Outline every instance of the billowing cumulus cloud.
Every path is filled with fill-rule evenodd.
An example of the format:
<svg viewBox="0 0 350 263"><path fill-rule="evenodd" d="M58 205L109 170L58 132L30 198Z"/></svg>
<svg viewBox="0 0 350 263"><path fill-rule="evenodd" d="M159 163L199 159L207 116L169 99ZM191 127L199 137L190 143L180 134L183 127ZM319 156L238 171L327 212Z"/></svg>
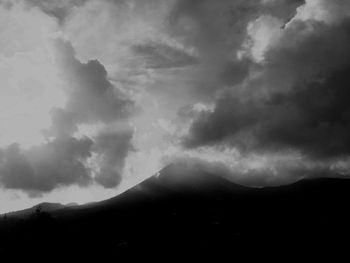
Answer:
<svg viewBox="0 0 350 263"><path fill-rule="evenodd" d="M95 141L94 147L94 151L98 156L98 166L101 168L96 177L96 181L105 187L110 188L117 186L120 182L122 175L125 163L125 159L131 150L133 152L133 147L131 143L132 133L128 130L123 131L115 132L106 131L99 134Z"/></svg>
<svg viewBox="0 0 350 263"><path fill-rule="evenodd" d="M28 150L21 150L19 146L15 144L11 145L6 148L1 150L1 162L0 169L1 173L0 180L2 186L11 189L15 189L24 190L34 195L44 192L48 192L58 187L74 184L85 186L90 183L91 179L90 172L84 164L84 160L91 155L90 149L93 142L88 138L77 139L73 138L60 138L43 145L34 147Z"/></svg>
<svg viewBox="0 0 350 263"><path fill-rule="evenodd" d="M262 154L291 151L296 151L311 162L318 160L335 160L347 158L350 152L349 135L349 107L347 102L349 81L349 52L348 47L350 43L348 11L345 1L307 1L304 5L299 7L294 17L285 26L279 27L278 18L262 16L249 23L247 38L250 42L249 55L254 62L245 81L231 88L217 100L214 110L199 113L183 142L186 147L214 146L223 145L237 148L244 154L258 153ZM268 39L264 39L265 34L270 35ZM328 175L333 173L327 167Z"/></svg>
<svg viewBox="0 0 350 263"><path fill-rule="evenodd" d="M194 48L199 55L200 66L197 68L196 81L196 86L199 93L207 93L211 96L218 90L240 83L248 74L250 63L244 58L237 59L238 51L245 41L248 33L247 28L254 20L261 16L274 14L276 20L287 21L294 14L297 7L302 4L302 1L273 1L270 3L259 3L259 1L233 1L229 0L217 1L211 1L177 1L169 17L169 26L168 30L173 37L178 38L187 46Z"/></svg>
<svg viewBox="0 0 350 263"><path fill-rule="evenodd" d="M32 15L38 14L52 24L49 28L45 27L48 31L39 42L43 46L31 46L31 44L22 43L24 49L17 49L13 47L13 52L7 52L8 60L12 61L12 56L17 56L17 51L28 52L34 52L33 49L48 48L50 52L47 57L48 66L52 67L55 78L60 85L49 82L45 85L54 85L53 89L60 89L63 94L64 102L46 109L51 123L45 128L37 127L35 122L28 124L39 130L42 135L42 142L27 147L23 147L14 141L12 145L1 147L0 183L2 187L9 189L22 190L34 195L50 192L57 188L73 185L86 186L93 184L99 184L105 187L115 187L120 182L124 166L124 161L132 147L131 141L133 134L132 129L125 129L127 118L135 113L134 102L115 85L109 81L105 67L97 60L91 59L85 63L81 62L76 58L74 49L68 40L63 40L56 31L58 27L55 21L40 11L37 6L45 11L49 8L56 6L53 2L30 1L33 6L26 6L27 2L19 2L13 6L9 5L3 12L10 16L27 16L34 26L40 27L40 21L31 20ZM69 9L69 5L77 3L68 1L61 5ZM109 131L108 135L104 133L100 134L100 129ZM19 24L20 29L28 26L24 24ZM23 83L23 89L27 89L26 83ZM82 125L85 125L85 131L81 130ZM30 30L37 31L29 25ZM29 91L29 95L36 96ZM90 132L86 132L86 127Z"/></svg>
<svg viewBox="0 0 350 263"><path fill-rule="evenodd" d="M76 59L73 47L68 43L57 41L57 58L59 66L62 70L62 74L66 82L65 92L67 93L68 97L65 109L77 123L100 123L109 123L121 118L125 118L130 115L134 105L132 101L122 94L120 90L111 83L107 78L107 72L103 65L97 60L90 60L86 63L82 63Z"/></svg>

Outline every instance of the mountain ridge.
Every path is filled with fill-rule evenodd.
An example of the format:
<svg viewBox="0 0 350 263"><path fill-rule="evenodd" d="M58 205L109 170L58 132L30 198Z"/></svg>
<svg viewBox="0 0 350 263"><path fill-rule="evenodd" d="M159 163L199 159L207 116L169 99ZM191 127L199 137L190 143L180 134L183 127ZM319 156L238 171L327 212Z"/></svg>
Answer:
<svg viewBox="0 0 350 263"><path fill-rule="evenodd" d="M284 251L297 245L298 249L309 250L313 248L319 250L342 246L341 240L350 235L350 218L347 207L347 201L350 197L350 180L331 178L307 179L288 185L278 187L250 188L231 183L224 178L209 174L198 173L181 178L168 169L164 169L157 175L149 178L134 187L115 197L103 201L85 205L68 207L48 212L38 213L26 220L13 220L8 218L0 220L0 251L19 247L24 250L32 251L32 244L39 245L46 250L55 252L55 248L64 245L64 249L71 252L84 251L96 251L102 254L106 251L113 251L119 255L131 255L138 251L149 253L156 247L158 251L173 255L175 247L178 255L227 254L233 249L237 255L251 250L265 252L272 248Z"/></svg>
<svg viewBox="0 0 350 263"><path fill-rule="evenodd" d="M71 203L67 204L43 202L26 209L0 214L0 216L6 215L12 217L25 217L35 212L38 208L43 212L51 212L55 213L61 210L69 211L108 205L112 205L121 201L121 199L128 199L129 192L133 195L140 195L144 197L148 195L154 195L150 198L163 198L168 195L173 194L184 194L189 193L192 195L197 192L200 194L207 194L211 192L218 192L228 194L259 194L263 193L276 194L292 192L301 192L301 194L307 194L307 191L314 190L315 187L327 188L334 184L338 187L348 182L345 178L329 178L325 177L319 178L305 178L290 184L276 186L254 187L247 186L235 183L226 177L200 170L196 170L188 171L184 176L184 172L177 172L179 166L175 165L169 165L164 168L154 175L144 180L138 184L115 196L98 202L91 202L84 204ZM136 202L133 197L129 202Z"/></svg>

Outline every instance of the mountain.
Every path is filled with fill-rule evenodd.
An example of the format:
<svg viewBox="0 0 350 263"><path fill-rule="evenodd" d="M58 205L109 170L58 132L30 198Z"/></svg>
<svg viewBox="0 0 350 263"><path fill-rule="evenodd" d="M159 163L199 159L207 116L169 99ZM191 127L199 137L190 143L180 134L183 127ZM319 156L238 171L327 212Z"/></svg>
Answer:
<svg viewBox="0 0 350 263"><path fill-rule="evenodd" d="M338 179L313 179L301 181L291 185L269 188L249 188L235 184L219 176L198 170L182 169L176 166L167 166L157 175L150 178L140 184L117 196L105 201L79 206L71 206L34 213L26 219L4 218L0 221L0 247L5 251L9 251L13 248L29 251L39 247L43 250L57 254L57 250L67 253L97 253L102 256L113 256L144 257L165 254L170 258L191 255L196 257L211 256L239 256L250 257L272 253L283 252L289 255L301 251L311 251L317 253L337 249L341 250L344 246L343 239L350 236L350 221L348 200L350 200L350 181Z"/></svg>
<svg viewBox="0 0 350 263"><path fill-rule="evenodd" d="M38 210L39 210L42 212L51 212L71 206L72 205L66 205L68 206L58 203L51 203L46 202L39 204L27 209L17 211L6 213L7 218L8 217L15 218L19 218L24 219L28 217L34 213Z"/></svg>

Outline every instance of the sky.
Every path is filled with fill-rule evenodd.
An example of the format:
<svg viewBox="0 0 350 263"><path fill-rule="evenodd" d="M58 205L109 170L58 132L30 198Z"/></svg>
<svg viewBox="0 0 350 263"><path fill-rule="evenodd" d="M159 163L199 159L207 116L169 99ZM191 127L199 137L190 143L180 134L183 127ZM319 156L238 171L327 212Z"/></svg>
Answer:
<svg viewBox="0 0 350 263"><path fill-rule="evenodd" d="M350 79L350 2L345 0L68 0L0 0L0 213L26 208L40 202L83 203L102 200L113 196L155 174L170 163L186 169L182 177L194 170L203 170L223 176L232 182L253 187L276 186L289 184L305 178L329 177L348 178L350 174L350 107L348 103Z"/></svg>

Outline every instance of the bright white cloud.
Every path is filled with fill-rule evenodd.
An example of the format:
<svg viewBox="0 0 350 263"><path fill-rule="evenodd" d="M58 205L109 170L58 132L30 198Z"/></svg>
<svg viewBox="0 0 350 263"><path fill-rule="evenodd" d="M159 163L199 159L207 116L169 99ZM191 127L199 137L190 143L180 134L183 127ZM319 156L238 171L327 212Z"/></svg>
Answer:
<svg viewBox="0 0 350 263"><path fill-rule="evenodd" d="M306 0L304 5L297 9L297 13L294 19L304 21L311 20L320 21L329 24L334 24L338 23L344 19L350 17L350 2L345 0L331 0L333 1L325 0Z"/></svg>
<svg viewBox="0 0 350 263"><path fill-rule="evenodd" d="M58 74L54 59L52 40L58 32L58 28L54 20L36 8L26 9L21 3L8 10L0 4L0 80L1 84L0 97L0 145L5 145L16 142L26 147L43 142L43 137L41 133L42 129L50 127L50 111L52 107L61 106L64 102L64 97L61 92L62 88L62 82Z"/></svg>
<svg viewBox="0 0 350 263"><path fill-rule="evenodd" d="M242 54L242 52L248 54L248 56L252 57L255 62L260 63L264 62L265 54L278 39L282 33L282 29L283 21L275 17L268 15L264 15L249 23L247 28L247 32L249 37L244 44L243 50L239 51L240 57Z"/></svg>

